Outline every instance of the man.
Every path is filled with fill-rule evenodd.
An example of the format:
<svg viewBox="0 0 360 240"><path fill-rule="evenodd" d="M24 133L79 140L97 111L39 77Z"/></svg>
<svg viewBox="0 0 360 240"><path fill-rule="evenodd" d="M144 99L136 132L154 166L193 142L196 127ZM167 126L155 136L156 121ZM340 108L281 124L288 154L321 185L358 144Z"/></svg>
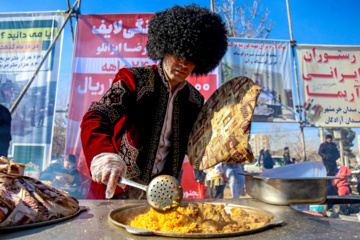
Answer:
<svg viewBox="0 0 360 240"><path fill-rule="evenodd" d="M322 159L327 171L327 176L334 176L336 175L337 167L336 161L340 156L339 152L336 145L332 142L332 136L330 135L326 135L326 141L320 145L318 152L318 153L322 158Z"/></svg>
<svg viewBox="0 0 360 240"><path fill-rule="evenodd" d="M283 159L284 157L284 163L285 165L292 164L292 163L289 152L289 147L285 147L284 150Z"/></svg>
<svg viewBox="0 0 360 240"><path fill-rule="evenodd" d="M9 110L4 106L0 104L0 157L3 156L7 157L9 147L11 139L12 139L11 134L11 115Z"/></svg>
<svg viewBox="0 0 360 240"><path fill-rule="evenodd" d="M177 6L156 13L150 21L148 35L147 50L149 57L159 63L153 66L128 68L120 69L113 81L112 86L99 102L92 103L88 111L84 116L81 125L81 137L84 153L93 179L87 198L140 198L144 196L143 191L126 186L117 187L120 176L147 185L155 175L166 174L178 177L185 153L190 132L204 101L203 96L185 80L190 74L201 75L207 74L217 66L227 49L227 41L225 24L219 15L199 6L192 4L184 7Z"/></svg>
<svg viewBox="0 0 360 240"><path fill-rule="evenodd" d="M270 150L266 150L264 154L263 167L264 170L273 169L273 163L274 165L272 157L270 153Z"/></svg>
<svg viewBox="0 0 360 240"><path fill-rule="evenodd" d="M225 163L224 163L219 162L221 163L219 163L213 167L203 170L206 174L206 180L205 185L208 189L209 193L209 198L212 199L220 199L224 198L224 191L226 184L227 179L226 178L224 167Z"/></svg>
<svg viewBox="0 0 360 240"><path fill-rule="evenodd" d="M80 188L81 182L79 178L79 173L76 167L76 155L70 154L65 157L63 161L58 161L49 165L44 171L40 173L39 180L46 181L50 181L52 186L64 189L68 191L73 197L79 198L80 194L79 190Z"/></svg>
<svg viewBox="0 0 360 240"><path fill-rule="evenodd" d="M228 181L229 187L233 198L239 198L242 192L245 185L245 177L239 173L243 173L242 169L241 164L235 163L226 163L225 166L225 174Z"/></svg>
<svg viewBox="0 0 360 240"><path fill-rule="evenodd" d="M198 183L198 187L199 197L197 198L201 199L205 199L209 197L208 195L209 195L205 186L206 177L206 173L202 170L194 169L193 174L194 172L194 178Z"/></svg>

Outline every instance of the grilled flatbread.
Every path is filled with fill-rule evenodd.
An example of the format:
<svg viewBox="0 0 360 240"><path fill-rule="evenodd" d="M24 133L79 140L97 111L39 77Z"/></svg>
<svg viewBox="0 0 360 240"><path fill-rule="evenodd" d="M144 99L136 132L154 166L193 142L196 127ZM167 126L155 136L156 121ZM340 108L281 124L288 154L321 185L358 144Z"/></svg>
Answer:
<svg viewBox="0 0 360 240"><path fill-rule="evenodd" d="M9 161L4 157L0 157L0 227L6 227L46 221L64 217L75 214L79 207L78 201L65 191L49 186L37 180L30 177L23 176L25 165L17 163L13 161Z"/></svg>

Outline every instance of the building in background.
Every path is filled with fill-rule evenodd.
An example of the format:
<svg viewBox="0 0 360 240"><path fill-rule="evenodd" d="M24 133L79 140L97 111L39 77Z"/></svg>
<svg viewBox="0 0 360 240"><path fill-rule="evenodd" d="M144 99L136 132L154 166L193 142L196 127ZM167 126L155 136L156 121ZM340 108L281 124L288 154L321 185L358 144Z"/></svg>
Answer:
<svg viewBox="0 0 360 240"><path fill-rule="evenodd" d="M262 149L266 150L270 150L269 137L269 136L258 133L260 134L255 134L251 136L249 143L251 146L251 148L255 157L258 157L260 154L260 150Z"/></svg>

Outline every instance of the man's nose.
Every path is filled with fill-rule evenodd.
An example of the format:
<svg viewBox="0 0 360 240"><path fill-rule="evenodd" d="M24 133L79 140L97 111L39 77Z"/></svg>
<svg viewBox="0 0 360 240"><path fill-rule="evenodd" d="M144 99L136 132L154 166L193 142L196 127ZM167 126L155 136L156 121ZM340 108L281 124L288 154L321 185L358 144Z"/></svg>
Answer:
<svg viewBox="0 0 360 240"><path fill-rule="evenodd" d="M190 61L185 58L179 58L179 63L183 65L184 66L191 64L190 63Z"/></svg>

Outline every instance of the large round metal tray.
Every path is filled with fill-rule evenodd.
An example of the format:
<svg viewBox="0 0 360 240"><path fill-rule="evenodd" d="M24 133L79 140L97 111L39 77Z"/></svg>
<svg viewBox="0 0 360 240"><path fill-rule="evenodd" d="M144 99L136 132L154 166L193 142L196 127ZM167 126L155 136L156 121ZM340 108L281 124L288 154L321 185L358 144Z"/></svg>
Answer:
<svg viewBox="0 0 360 240"><path fill-rule="evenodd" d="M80 205L78 209L74 214L64 217L47 221L40 222L27 224L21 225L12 226L6 227L0 227L0 231L3 232L8 231L12 231L25 229L38 227L47 225L51 224L56 223L67 220L74 217L80 213L82 211L86 211L87 209L87 207L81 206Z"/></svg>
<svg viewBox="0 0 360 240"><path fill-rule="evenodd" d="M250 230L225 233L175 233L156 231L138 228L132 227L125 224L127 222L135 218L138 214L146 213L149 209L149 205L130 205L119 208L114 210L109 213L108 218L111 223L115 225L126 229L127 232L137 235L153 236L154 235L188 238L197 238L218 237L222 237L244 235L261 231L268 228L273 226L280 225L283 221L270 212L256 208L247 206L230 204L222 203L210 203L216 205L221 204L225 204L225 210L229 213L231 208L239 207L249 213L263 216L274 217L273 221L268 224L261 227ZM186 206L188 204L182 204L182 206Z"/></svg>

